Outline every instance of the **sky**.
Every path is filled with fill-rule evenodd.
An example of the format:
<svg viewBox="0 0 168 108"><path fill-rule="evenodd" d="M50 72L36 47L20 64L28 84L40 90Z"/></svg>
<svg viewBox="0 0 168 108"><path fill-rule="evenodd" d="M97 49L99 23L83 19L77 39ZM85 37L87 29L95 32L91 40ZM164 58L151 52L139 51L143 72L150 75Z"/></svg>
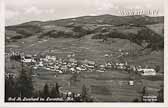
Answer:
<svg viewBox="0 0 168 108"><path fill-rule="evenodd" d="M54 20L68 18L76 17L80 16L84 16L93 15L91 16L98 15L108 14L115 15L120 15L121 10L153 10L158 10L158 15L163 15L164 11L164 5L163 0L5 0L5 24L8 25L13 25L31 21L41 21Z"/></svg>

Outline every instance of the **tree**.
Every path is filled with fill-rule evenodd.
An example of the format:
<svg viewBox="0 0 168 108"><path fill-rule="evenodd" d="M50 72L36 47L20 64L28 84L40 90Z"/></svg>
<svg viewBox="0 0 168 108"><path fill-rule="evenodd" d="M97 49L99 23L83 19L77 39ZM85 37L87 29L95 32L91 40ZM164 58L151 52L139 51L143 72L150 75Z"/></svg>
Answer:
<svg viewBox="0 0 168 108"><path fill-rule="evenodd" d="M45 84L43 90L43 97L45 98L49 97L49 93L50 95L49 90L48 84Z"/></svg>
<svg viewBox="0 0 168 108"><path fill-rule="evenodd" d="M146 87L143 87L142 92L143 95L147 94L146 93Z"/></svg>
<svg viewBox="0 0 168 108"><path fill-rule="evenodd" d="M161 88L158 92L158 102L163 102L164 100L164 90L162 86Z"/></svg>
<svg viewBox="0 0 168 108"><path fill-rule="evenodd" d="M22 71L20 73L18 79L17 77L16 85L17 93L18 91L17 95L21 97L31 97L33 94L33 88L32 79L30 74L27 73L29 72L24 69L23 70L23 65L22 67Z"/></svg>
<svg viewBox="0 0 168 108"><path fill-rule="evenodd" d="M103 42L106 42L108 39L106 35L101 36L103 37Z"/></svg>
<svg viewBox="0 0 168 108"><path fill-rule="evenodd" d="M82 86L82 90L81 97L82 101L86 102L88 97L87 89L85 85Z"/></svg>
<svg viewBox="0 0 168 108"><path fill-rule="evenodd" d="M87 89L85 85L82 86L81 100L79 101L86 102L93 102L94 98L93 100L93 97L90 96L88 92L88 87ZM77 98L77 100L78 100L78 99Z"/></svg>
<svg viewBox="0 0 168 108"><path fill-rule="evenodd" d="M60 93L59 92L59 87L60 87L57 82L55 86L56 90L56 97L59 97Z"/></svg>
<svg viewBox="0 0 168 108"><path fill-rule="evenodd" d="M143 87L142 91L142 95L141 100L143 103L143 98L146 94L146 87Z"/></svg>
<svg viewBox="0 0 168 108"><path fill-rule="evenodd" d="M15 97L16 95L16 91L14 78L11 76L7 77L5 77L5 101L8 101L8 98L11 97Z"/></svg>
<svg viewBox="0 0 168 108"><path fill-rule="evenodd" d="M59 97L60 95L59 90L59 86L57 82L54 87L52 87L50 96L53 97Z"/></svg>
<svg viewBox="0 0 168 108"><path fill-rule="evenodd" d="M155 66L155 71L158 72L160 71L160 66L158 65Z"/></svg>
<svg viewBox="0 0 168 108"><path fill-rule="evenodd" d="M11 60L20 61L21 59L21 55L11 55L10 58Z"/></svg>

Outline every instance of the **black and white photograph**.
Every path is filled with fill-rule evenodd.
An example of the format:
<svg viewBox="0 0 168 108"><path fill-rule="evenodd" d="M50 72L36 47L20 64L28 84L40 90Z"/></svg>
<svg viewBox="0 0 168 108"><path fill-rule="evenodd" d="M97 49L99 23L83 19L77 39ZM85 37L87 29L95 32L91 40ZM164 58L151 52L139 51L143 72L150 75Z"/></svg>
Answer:
<svg viewBox="0 0 168 108"><path fill-rule="evenodd" d="M99 102L108 103L164 103L164 89L165 85L164 80L164 31L165 33L164 24L164 0L4 0L5 4L5 10L4 57L5 61L4 66L4 102L7 103L49 103L101 103Z"/></svg>

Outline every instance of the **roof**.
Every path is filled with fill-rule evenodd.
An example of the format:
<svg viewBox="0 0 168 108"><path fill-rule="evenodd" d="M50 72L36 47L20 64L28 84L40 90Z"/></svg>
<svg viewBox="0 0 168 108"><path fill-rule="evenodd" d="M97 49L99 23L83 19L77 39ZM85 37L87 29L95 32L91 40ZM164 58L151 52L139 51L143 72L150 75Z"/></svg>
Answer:
<svg viewBox="0 0 168 108"><path fill-rule="evenodd" d="M141 69L142 71L147 72L156 72L155 69Z"/></svg>

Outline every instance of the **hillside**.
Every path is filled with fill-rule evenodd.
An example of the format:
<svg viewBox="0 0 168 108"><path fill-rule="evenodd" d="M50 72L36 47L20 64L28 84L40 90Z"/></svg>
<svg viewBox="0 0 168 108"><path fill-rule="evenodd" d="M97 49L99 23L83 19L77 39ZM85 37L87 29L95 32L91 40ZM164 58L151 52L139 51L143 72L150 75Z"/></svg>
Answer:
<svg viewBox="0 0 168 108"><path fill-rule="evenodd" d="M163 22L163 17L159 17L137 16L121 16L105 15L101 15L99 16L86 16L74 18L64 19L52 21L44 21L46 22L36 21L28 22L21 24L13 26L7 26L5 31L6 37L6 43L10 42L14 42L20 39L26 38L32 36L38 36L39 39L44 38L61 38L59 37L68 38L80 38L84 36L89 34L93 34L94 35L92 39L97 39L97 38L101 39L110 38L118 38L130 40L135 43L148 48L152 48L153 50L157 49L162 49L163 47L163 26L164 20ZM145 31L148 35L146 39L144 35L144 39L141 34L138 33ZM152 45L156 43L160 43L156 45ZM152 40L157 40L155 41ZM143 41L143 46L142 44Z"/></svg>

